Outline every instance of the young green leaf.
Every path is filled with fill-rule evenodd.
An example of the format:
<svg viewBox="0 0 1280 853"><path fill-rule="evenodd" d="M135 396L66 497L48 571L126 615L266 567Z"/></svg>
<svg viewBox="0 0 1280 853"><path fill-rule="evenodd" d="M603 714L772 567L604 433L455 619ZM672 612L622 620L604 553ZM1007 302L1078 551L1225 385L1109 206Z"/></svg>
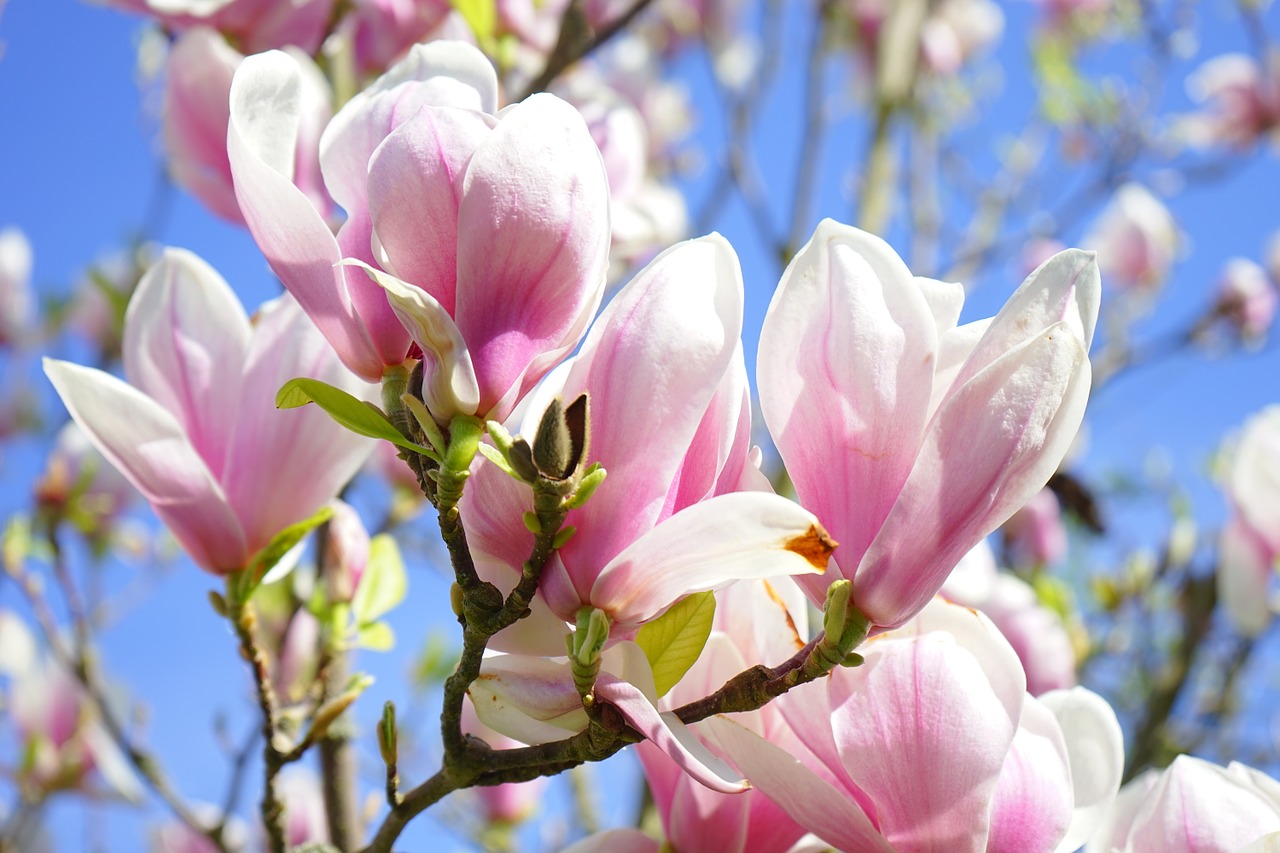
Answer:
<svg viewBox="0 0 1280 853"><path fill-rule="evenodd" d="M295 408L313 402L327 413L337 422L355 433L369 437L389 441L403 448L417 452L438 461L439 457L434 451L407 439L375 408L342 390L321 381L303 377L288 380L280 389L276 397L276 407L281 408Z"/></svg>
<svg viewBox="0 0 1280 853"><path fill-rule="evenodd" d="M394 646L395 640L393 630L386 622L374 622L362 626L358 629L356 644L361 648L373 651L390 651Z"/></svg>
<svg viewBox="0 0 1280 853"><path fill-rule="evenodd" d="M670 608L663 615L641 627L635 639L652 667L656 688L659 696L665 695L684 675L698 658L710 634L715 611L714 594L710 591L691 594Z"/></svg>

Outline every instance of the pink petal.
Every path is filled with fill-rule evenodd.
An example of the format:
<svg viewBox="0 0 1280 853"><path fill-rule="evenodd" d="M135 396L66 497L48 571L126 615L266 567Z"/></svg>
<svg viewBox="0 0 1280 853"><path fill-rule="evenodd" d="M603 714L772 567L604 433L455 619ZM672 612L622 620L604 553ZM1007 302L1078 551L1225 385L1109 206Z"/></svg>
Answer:
<svg viewBox="0 0 1280 853"><path fill-rule="evenodd" d="M241 304L223 278L203 260L184 250L168 249L143 277L127 309L123 345L124 370L131 384L173 414L215 479L222 477L231 430L236 418L241 396L241 372L249 346L250 326Z"/></svg>
<svg viewBox="0 0 1280 853"><path fill-rule="evenodd" d="M595 690L596 697L615 706L629 724L670 757L689 775L704 786L721 793L730 794L743 792L750 787L731 767L708 750L694 734L672 713L660 713L655 705L639 688L603 671L598 678Z"/></svg>
<svg viewBox="0 0 1280 853"><path fill-rule="evenodd" d="M179 424L169 412L131 386L103 372L48 358L44 359L44 369L72 416L103 455L146 497L163 523L171 530L193 560L203 568L218 574L243 569L248 558L244 534L222 491Z"/></svg>
<svg viewBox="0 0 1280 853"><path fill-rule="evenodd" d="M677 513L631 544L606 565L593 586L589 603L608 612L617 629L640 625L686 594L714 589L736 580L823 572L833 545L812 514L785 498L758 492L743 492L719 496L697 504Z"/></svg>
<svg viewBox="0 0 1280 853"><path fill-rule="evenodd" d="M561 740L586 728L587 717L573 682L568 661L521 655L494 655L484 658L480 677L467 689L478 718L495 731L529 745Z"/></svg>
<svg viewBox="0 0 1280 853"><path fill-rule="evenodd" d="M176 182L194 195L217 215L234 223L243 222L235 195L225 141L229 111L228 98L234 71L244 57L228 45L219 32L206 27L196 27L181 34L171 48L168 56L162 121L164 139L170 170Z"/></svg>
<svg viewBox="0 0 1280 853"><path fill-rule="evenodd" d="M231 88L231 117L228 128L228 152L238 200L247 225L272 268L350 369L369 381L380 381L384 360L356 311L347 290L345 272L334 267L343 258L333 234L307 196L292 183L294 148L300 117L302 94L301 72L296 60L281 52L275 51L247 58L237 72Z"/></svg>
<svg viewBox="0 0 1280 853"><path fill-rule="evenodd" d="M370 279L385 291L387 300L402 324L422 350L424 362L423 400L428 410L440 421L447 423L456 414L477 415L480 396L471 354L467 344L453 320L440 304L427 292L367 265L351 260L350 265L358 265Z"/></svg>
<svg viewBox="0 0 1280 853"><path fill-rule="evenodd" d="M1135 820L1128 838L1133 850L1157 850L1172 853L1197 853L1204 850L1237 850L1266 834L1280 831L1280 806L1222 768L1201 759L1183 755L1175 759L1148 794L1145 807Z"/></svg>
<svg viewBox="0 0 1280 853"><path fill-rule="evenodd" d="M482 113L448 108L425 107L390 134L375 152L369 165L368 186L370 211L376 236L386 256L383 266L399 278L425 290L452 316L455 310L457 283L458 210L466 166L479 143L489 135L495 120Z"/></svg>
<svg viewBox="0 0 1280 853"><path fill-rule="evenodd" d="M775 802L796 822L838 849L871 853L893 853L894 849L877 831L868 817L856 803L805 766L791 754L723 716L709 719L706 724L725 752L748 777L754 787Z"/></svg>
<svg viewBox="0 0 1280 853"><path fill-rule="evenodd" d="M287 380L301 376L316 378L361 397L372 396L373 389L351 376L293 299L286 295L261 308L246 362L243 394L235 409L236 419L223 481L228 499L243 524L251 551L265 546L273 535L285 527L310 516L344 487L374 449L375 443L344 428L315 406L286 410L275 408L275 394Z"/></svg>
<svg viewBox="0 0 1280 853"><path fill-rule="evenodd" d="M560 853L660 853L661 844L637 829L624 828L608 830L589 836L563 849Z"/></svg>
<svg viewBox="0 0 1280 853"><path fill-rule="evenodd" d="M367 207L366 184L369 162L376 148L398 125L412 117L424 105L449 106L491 113L496 110L497 86L495 73L489 60L473 46L458 42L439 41L416 45L393 67L349 100L328 125L320 141L320 159L325 181L336 201L348 211Z"/></svg>
<svg viewBox="0 0 1280 853"><path fill-rule="evenodd" d="M1080 341L1063 322L1003 356L949 395L930 425L915 466L892 511L860 565L855 581L855 596L860 608L880 626L902 625L934 595L963 555L1037 493L1056 469L1078 431L1089 389L1089 363Z"/></svg>
<svg viewBox="0 0 1280 853"><path fill-rule="evenodd" d="M991 805L991 825L985 849L989 853L1017 853L1055 850L1066 833L1072 817L1072 782L1063 735L1052 712L1028 695L1022 710L1022 717L1000 775ZM1066 849L1075 850L1081 845L1077 844Z"/></svg>
<svg viewBox="0 0 1280 853"><path fill-rule="evenodd" d="M1063 733L1070 765L1073 800L1073 816L1067 832L1057 848L1058 853L1068 853L1077 849L1092 837L1114 802L1121 782L1124 765L1124 749L1123 736L1115 713L1105 699L1084 688L1076 687L1065 690L1051 691L1039 697L1039 702L1053 713Z"/></svg>
<svg viewBox="0 0 1280 853"><path fill-rule="evenodd" d="M861 647L867 662L855 669L836 669L829 682L831 725L844 769L875 806L881 831L896 848L982 851L988 829L988 805L1016 729L1016 718L987 686L987 674L978 658L945 633L933 632L915 639L882 638Z"/></svg>
<svg viewBox="0 0 1280 853"><path fill-rule="evenodd" d="M841 545L835 559L841 569L829 579L808 579L801 584L818 599L832 578L851 575L894 503L911 470L924 429L937 347L936 321L925 298L903 262L886 243L867 233L824 219L812 239L790 264L773 298L761 332L758 377L762 412L794 483L799 500L813 511Z"/></svg>
<svg viewBox="0 0 1280 853"><path fill-rule="evenodd" d="M751 437L751 406L747 374L740 344L731 365L725 373L685 454L677 480L669 494L663 516L667 516L711 496L737 491L747 460Z"/></svg>
<svg viewBox="0 0 1280 853"><path fill-rule="evenodd" d="M658 522L683 458L736 351L741 327L742 295L741 275L733 250L723 238L714 235L680 244L662 253L616 296L595 323L564 385L564 399L589 392L592 403L591 459L602 462L609 478L586 506L571 513L568 522L578 527L578 533L561 552L581 600L585 600L599 571L627 545Z"/></svg>
<svg viewBox="0 0 1280 853"><path fill-rule="evenodd" d="M481 409L503 419L518 399L577 345L602 297L610 235L607 181L599 154L578 111L552 95L537 95L511 108L475 152L467 169L458 216L458 279L461 283L454 316L472 352L482 392Z"/></svg>

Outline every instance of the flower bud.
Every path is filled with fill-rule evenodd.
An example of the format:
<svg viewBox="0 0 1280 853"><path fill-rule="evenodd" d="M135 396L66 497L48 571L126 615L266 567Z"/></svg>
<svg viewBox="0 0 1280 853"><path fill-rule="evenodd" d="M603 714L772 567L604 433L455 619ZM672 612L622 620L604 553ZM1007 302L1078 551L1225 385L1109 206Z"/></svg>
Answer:
<svg viewBox="0 0 1280 853"><path fill-rule="evenodd" d="M330 601L350 603L363 575L369 557L370 537L359 516L351 506L339 500L332 502L334 512L330 521L323 567L325 584Z"/></svg>

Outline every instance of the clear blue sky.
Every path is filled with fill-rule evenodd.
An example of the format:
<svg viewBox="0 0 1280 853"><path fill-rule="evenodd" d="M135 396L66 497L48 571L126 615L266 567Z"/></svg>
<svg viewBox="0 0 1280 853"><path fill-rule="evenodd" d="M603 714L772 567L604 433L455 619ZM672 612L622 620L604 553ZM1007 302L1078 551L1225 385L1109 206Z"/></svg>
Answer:
<svg viewBox="0 0 1280 853"><path fill-rule="evenodd" d="M119 247L143 225L154 199L160 168L153 97L144 103L135 84L135 45L141 28L139 20L74 0L9 0L0 18L0 227L19 226L34 246L36 282L43 293L64 293L95 257ZM108 668L151 706L145 739L166 761L177 787L193 799L221 799L227 765L211 731L215 716L224 714L237 741L252 724L245 673L230 636L204 599L214 580L186 565L172 574L104 638ZM1280 347L1269 345L1262 353L1218 362L1192 353L1121 380L1098 398L1089 418L1091 451L1085 467L1095 473L1119 467L1133 472L1150 448L1164 448L1178 477L1191 485L1200 517L1212 525L1222 518L1223 504L1205 478L1204 463L1224 434L1266 403L1280 402ZM1169 202L1192 243L1150 325L1154 331L1182 326L1203 304L1223 261L1234 254L1257 258L1279 223L1280 169L1269 151L1220 185L1189 189ZM276 291L264 261L247 233L215 220L181 191L175 191L161 231L147 236L197 251L223 273L251 307ZM784 68L767 105L757 146L768 187L789 205L784 189L793 171L801 114L798 92L806 34L788 20ZM143 818L118 809L91 808L87 814L78 807L55 809L57 849L134 849L142 835ZM742 257L748 292L746 323L748 364L754 364L755 338L779 269L757 243L740 204L734 203L717 223ZM1008 97L999 120L987 116L965 155L988 163L988 149L1024 115L1030 103L1024 42L1008 37L1000 48ZM848 220L850 206L843 194L851 156L861 152L865 130L855 122L843 122L822 152L824 169L819 213ZM411 599L392 620L408 652L421 647L425 619L441 619L446 587L421 557L413 562ZM26 490L44 447L28 440L3 455L1 506L5 514L28 503ZM367 726L386 697L404 700L405 655L364 655L359 663L379 678L360 717ZM702 62L684 62L682 69L692 83L704 138L717 145L724 132ZM991 314L1018 281L1011 264L1002 264L978 283L967 319ZM1207 51L1245 48L1226 1L1204 3L1210 28L1201 37ZM33 362L5 363L3 376L35 384L52 419L62 415ZM1034 9L1031 3L1005 3L1009 32L1025 33ZM1120 538L1133 545L1151 539L1153 519L1137 520ZM367 737L365 790L379 788L377 755ZM401 845L406 849L424 849L425 821ZM695 205L706 195L706 174L688 181ZM636 804L628 797L608 819L628 820ZM110 583L123 587L130 569L113 564ZM0 607L15 606L14 592L0 584ZM1175 82L1168 103L1186 105ZM1124 68L1124 56L1103 58L1108 67ZM1280 34L1275 13L1267 24ZM75 357L74 345L58 354Z"/></svg>

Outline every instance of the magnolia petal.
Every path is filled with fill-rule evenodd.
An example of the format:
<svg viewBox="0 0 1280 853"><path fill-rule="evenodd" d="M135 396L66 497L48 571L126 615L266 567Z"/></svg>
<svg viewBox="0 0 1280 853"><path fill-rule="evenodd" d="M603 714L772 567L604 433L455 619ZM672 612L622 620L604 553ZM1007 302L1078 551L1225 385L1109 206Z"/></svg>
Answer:
<svg viewBox="0 0 1280 853"><path fill-rule="evenodd" d="M660 853L661 844L637 829L624 828L604 831L587 837L563 849L560 853Z"/></svg>
<svg viewBox="0 0 1280 853"><path fill-rule="evenodd" d="M143 276L126 312L122 350L125 373L132 385L173 414L216 480L223 474L232 426L238 414L241 395L241 372L250 339L250 323L238 299L223 278L203 260L186 250L166 249L159 261Z"/></svg>
<svg viewBox="0 0 1280 853"><path fill-rule="evenodd" d="M1006 354L1061 323L1081 341L1086 353L1091 345L1101 297L1101 278L1095 253L1076 249L1069 249L1052 256L1028 276L997 314L955 380L957 388Z"/></svg>
<svg viewBox="0 0 1280 853"><path fill-rule="evenodd" d="M334 267L343 258L336 239L310 200L292 182L294 154L302 101L302 73L296 59L278 50L247 58L237 71L231 87L231 115L228 127L228 152L238 200L246 223L273 270L351 370L369 381L381 381L384 361L354 307L348 293L345 272Z"/></svg>
<svg viewBox="0 0 1280 853"><path fill-rule="evenodd" d="M712 753L679 719L674 713L660 713L650 698L634 685L603 671L598 678L594 692L598 700L610 702L625 717L629 724L670 757L690 776L711 790L727 794L740 793L749 789L750 785L724 761Z"/></svg>
<svg viewBox="0 0 1280 853"><path fill-rule="evenodd" d="M413 46L403 58L371 84L352 97L332 119L320 140L320 160L325 181L336 201L349 211L366 206L365 185L370 159L378 145L401 123L413 116L423 105L450 106L490 113L496 110L497 86L496 74L490 61L476 47L461 42L435 41Z"/></svg>
<svg viewBox="0 0 1280 853"><path fill-rule="evenodd" d="M674 513L713 495L738 491L750 445L751 409L748 380L740 341L730 367L725 373L687 450L676 481L668 497L664 515Z"/></svg>
<svg viewBox="0 0 1280 853"><path fill-rule="evenodd" d="M251 552L265 546L282 528L309 517L347 484L374 449L376 443L343 427L315 405L282 411L275 406L276 393L285 382L299 376L318 379L362 398L373 397L376 389L356 379L343 365L294 300L287 294L263 306L258 313L253 339L244 364L244 388L235 413L228 460L222 480L228 499L244 527Z"/></svg>
<svg viewBox="0 0 1280 853"><path fill-rule="evenodd" d="M1080 848L1095 832L1112 806L1121 782L1124 764L1123 735L1114 711L1102 697L1082 687L1050 691L1039 697L1039 702L1054 714L1062 731L1070 763L1071 781L1074 798L1073 816L1066 834L1056 848L1059 853L1069 853Z"/></svg>
<svg viewBox="0 0 1280 853"><path fill-rule="evenodd" d="M838 849L864 851L868 853L893 853L893 847L876 830L867 816L853 800L809 769L790 753L744 728L725 716L709 718L704 725L724 751L750 780L753 786L781 807L796 822Z"/></svg>
<svg viewBox="0 0 1280 853"><path fill-rule="evenodd" d="M1262 835L1280 831L1280 807L1255 788L1210 762L1187 755L1179 755L1166 769L1148 795L1145 805L1135 819L1128 837L1130 849L1169 851L1173 853L1191 853L1202 850L1236 850L1256 841Z"/></svg>
<svg viewBox="0 0 1280 853"><path fill-rule="evenodd" d="M480 391L468 346L449 313L427 292L359 261L349 260L344 264L361 267L370 279L385 290L389 304L424 354L424 366L423 399L429 411L439 420L446 423L456 414L475 415L480 402Z"/></svg>
<svg viewBox="0 0 1280 853"><path fill-rule="evenodd" d="M448 108L425 107L389 135L372 155L368 176L369 209L375 234L385 256L378 259L381 265L400 279L413 283L434 297L451 317L455 312L457 280L458 211L467 164L480 142L489 135L494 120L482 113Z"/></svg>
<svg viewBox="0 0 1280 853"><path fill-rule="evenodd" d="M880 238L826 219L788 267L774 295L761 331L757 371L762 413L796 487L798 499L816 514L842 545L835 558L841 573L849 578L889 512L914 463L924 429L937 348L937 322L920 287L896 253ZM819 601L830 579L809 579L800 583Z"/></svg>
<svg viewBox="0 0 1280 853"><path fill-rule="evenodd" d="M1028 694L1022 710L1022 717L1006 758L991 803L991 824L985 847L986 853L1021 853L1033 850L1076 850L1079 844L1069 847L1060 844L1072 819L1072 781L1063 734L1052 712Z"/></svg>
<svg viewBox="0 0 1280 853"><path fill-rule="evenodd" d="M714 589L736 580L823 572L835 544L813 515L796 504L773 494L745 492L719 496L692 506L672 516L632 543L605 566L592 588L590 603L608 612L615 626L638 626L686 594Z"/></svg>
<svg viewBox="0 0 1280 853"><path fill-rule="evenodd" d="M1247 421L1233 460L1229 478L1229 491L1239 512L1267 545L1273 554L1280 553L1280 406L1272 405Z"/></svg>
<svg viewBox="0 0 1280 853"><path fill-rule="evenodd" d="M829 678L830 724L843 768L875 807L879 829L894 846L904 849L982 851L988 828L988 806L1017 727L1017 718L990 687L983 661L948 633L934 632L902 640L887 635L861 647L866 662L855 669L838 668Z"/></svg>
<svg viewBox="0 0 1280 853"><path fill-rule="evenodd" d="M565 382L563 395L566 401L587 392L592 402L591 457L605 466L609 477L587 505L570 513L569 520L579 533L560 551L573 576L576 595L585 601L600 568L659 521L684 455L734 355L741 329L742 279L734 250L719 234L681 243L663 252L618 293L595 323Z"/></svg>
<svg viewBox="0 0 1280 853"><path fill-rule="evenodd" d="M491 655L484 659L479 676L467 690L480 721L497 732L527 744L537 744L561 740L586 728L588 719L574 686L569 661L521 655Z"/></svg>
<svg viewBox="0 0 1280 853"><path fill-rule="evenodd" d="M248 557L244 533L223 492L176 419L161 406L131 386L103 372L46 357L43 368L74 419L101 453L147 498L159 518L171 530L195 563L214 573L225 573L244 568Z"/></svg>
<svg viewBox="0 0 1280 853"><path fill-rule="evenodd" d="M502 419L520 396L576 346L602 298L610 235L608 184L600 154L578 110L552 95L538 94L511 108L478 148L467 167L457 221L457 275L460 282L454 316L471 349L482 391L481 409Z"/></svg>
<svg viewBox="0 0 1280 853"><path fill-rule="evenodd" d="M162 110L162 128L169 168L174 180L219 216L236 224L243 221L235 195L225 141L229 114L228 95L235 70L243 58L214 28L198 26L181 33L170 49L166 65L164 98Z"/></svg>
<svg viewBox="0 0 1280 853"><path fill-rule="evenodd" d="M858 569L854 592L860 608L880 627L902 625L931 599L961 557L1035 495L1057 468L1079 429L1089 391L1090 367L1080 340L1060 323L995 361L947 398L932 421L910 477Z"/></svg>

